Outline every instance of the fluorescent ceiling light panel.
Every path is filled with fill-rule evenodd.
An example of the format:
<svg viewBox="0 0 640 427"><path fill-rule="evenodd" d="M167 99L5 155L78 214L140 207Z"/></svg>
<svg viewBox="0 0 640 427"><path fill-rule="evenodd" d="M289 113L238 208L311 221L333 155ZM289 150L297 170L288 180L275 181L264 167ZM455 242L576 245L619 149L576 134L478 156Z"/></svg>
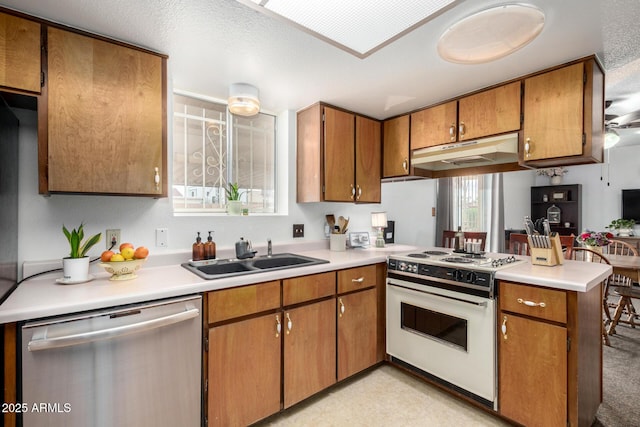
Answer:
<svg viewBox="0 0 640 427"><path fill-rule="evenodd" d="M396 1L382 0L359 1L345 0L236 0L265 12L270 12L296 24L316 36L362 58L367 56L436 16L457 0L400 0Z"/></svg>

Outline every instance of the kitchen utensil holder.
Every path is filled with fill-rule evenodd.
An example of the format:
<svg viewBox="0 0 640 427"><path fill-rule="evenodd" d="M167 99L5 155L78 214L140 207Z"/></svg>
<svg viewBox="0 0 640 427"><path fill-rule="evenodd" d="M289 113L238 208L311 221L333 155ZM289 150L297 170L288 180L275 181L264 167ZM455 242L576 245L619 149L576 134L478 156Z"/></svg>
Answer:
<svg viewBox="0 0 640 427"><path fill-rule="evenodd" d="M535 265L553 266L558 265L562 265L564 258L562 252L562 248L559 236L556 232L551 234L553 235L548 237L551 244L550 248L535 247L530 236L528 236L528 239L531 257L531 263Z"/></svg>

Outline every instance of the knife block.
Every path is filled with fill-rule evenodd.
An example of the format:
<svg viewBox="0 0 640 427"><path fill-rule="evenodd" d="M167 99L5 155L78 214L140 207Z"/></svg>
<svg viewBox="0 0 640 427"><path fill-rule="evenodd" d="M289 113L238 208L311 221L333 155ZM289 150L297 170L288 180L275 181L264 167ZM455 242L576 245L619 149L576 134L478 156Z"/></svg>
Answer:
<svg viewBox="0 0 640 427"><path fill-rule="evenodd" d="M564 258L562 252L562 248L559 236L557 233L551 233L554 235L549 237L551 248L546 248L534 247L531 237L528 235L528 239L531 257L531 263L535 265L553 266L558 265L562 265Z"/></svg>

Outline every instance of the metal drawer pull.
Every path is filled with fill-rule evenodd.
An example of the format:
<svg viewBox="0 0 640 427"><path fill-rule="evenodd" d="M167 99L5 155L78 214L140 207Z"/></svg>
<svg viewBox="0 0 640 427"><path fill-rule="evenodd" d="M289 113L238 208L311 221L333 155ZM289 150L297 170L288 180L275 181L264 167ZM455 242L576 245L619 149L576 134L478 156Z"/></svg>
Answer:
<svg viewBox="0 0 640 427"><path fill-rule="evenodd" d="M290 317L289 313L286 314L287 324L287 329L286 333L289 334L292 329L292 321Z"/></svg>
<svg viewBox="0 0 640 427"><path fill-rule="evenodd" d="M518 303L523 304L530 307L538 307L538 306L543 308L547 306L546 305L544 302L536 303L532 301L523 300L522 298L518 298L517 301Z"/></svg>
<svg viewBox="0 0 640 427"><path fill-rule="evenodd" d="M160 178L159 173L159 169L160 168L156 167L154 169L154 179L156 190L159 190Z"/></svg>
<svg viewBox="0 0 640 427"><path fill-rule="evenodd" d="M279 317L279 315L276 315L276 337L277 339L280 335L282 326Z"/></svg>
<svg viewBox="0 0 640 427"><path fill-rule="evenodd" d="M504 340L508 339L507 338L507 328L506 324L507 320L507 316L503 316L503 320L502 324L501 329L503 336Z"/></svg>
<svg viewBox="0 0 640 427"><path fill-rule="evenodd" d="M408 160L409 159L405 158L402 163L402 166L405 171L408 171Z"/></svg>
<svg viewBox="0 0 640 427"><path fill-rule="evenodd" d="M362 283L364 281L364 277L360 277L356 279L352 279L351 281L353 282Z"/></svg>
<svg viewBox="0 0 640 427"><path fill-rule="evenodd" d="M339 301L340 308L339 317L342 317L345 311L345 307L343 302L341 298L339 298L338 303Z"/></svg>
<svg viewBox="0 0 640 427"><path fill-rule="evenodd" d="M33 340L28 343L28 351L36 351L64 347L102 340L118 338L125 335L142 332L185 321L199 316L199 311L196 307L182 312L162 317L131 324L105 329L53 338L38 340Z"/></svg>

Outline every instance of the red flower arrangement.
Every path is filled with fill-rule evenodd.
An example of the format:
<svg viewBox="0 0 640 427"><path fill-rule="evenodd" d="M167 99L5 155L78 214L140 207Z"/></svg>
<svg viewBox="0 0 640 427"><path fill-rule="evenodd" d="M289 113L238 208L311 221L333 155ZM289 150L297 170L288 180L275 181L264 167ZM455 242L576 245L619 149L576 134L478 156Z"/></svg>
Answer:
<svg viewBox="0 0 640 427"><path fill-rule="evenodd" d="M578 236L577 241L585 245L590 246L599 246L601 247L610 244L610 239L614 238L613 234L609 232L596 232L587 230Z"/></svg>

